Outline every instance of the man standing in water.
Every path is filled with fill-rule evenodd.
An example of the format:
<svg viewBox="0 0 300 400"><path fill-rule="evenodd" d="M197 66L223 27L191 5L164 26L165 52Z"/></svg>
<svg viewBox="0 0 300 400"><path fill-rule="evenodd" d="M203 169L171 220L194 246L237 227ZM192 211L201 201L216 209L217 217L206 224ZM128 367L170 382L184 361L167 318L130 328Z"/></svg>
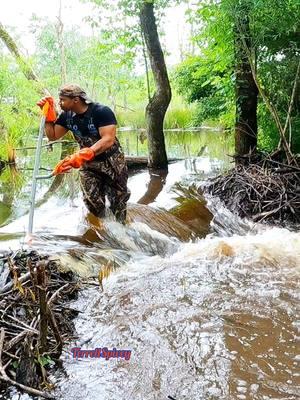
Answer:
<svg viewBox="0 0 300 400"><path fill-rule="evenodd" d="M59 93L59 105L63 112L56 118L54 100L51 96L43 98L36 104L42 108L48 102L49 107L46 117L45 132L50 141L58 140L69 131L73 132L74 137L79 144L80 150L62 160L54 169L54 174L64 173L73 168L80 168L80 178L84 201L89 211L98 217L103 217L105 210L105 194L110 202L110 208L118 221L124 224L126 219L126 207L130 194L127 186L128 172L124 154L116 136L116 127L117 123L115 115L109 107L92 102L87 96L86 92L76 85L72 84L63 86Z"/></svg>

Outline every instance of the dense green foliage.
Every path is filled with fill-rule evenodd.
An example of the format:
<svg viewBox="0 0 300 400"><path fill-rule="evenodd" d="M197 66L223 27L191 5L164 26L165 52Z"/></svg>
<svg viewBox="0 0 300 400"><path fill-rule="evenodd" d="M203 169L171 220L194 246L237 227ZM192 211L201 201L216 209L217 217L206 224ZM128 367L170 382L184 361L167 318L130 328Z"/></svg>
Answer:
<svg viewBox="0 0 300 400"><path fill-rule="evenodd" d="M175 79L179 93L185 97L188 102L197 104L196 110L193 123L198 126L208 119L217 120L222 124L232 126L234 115L234 89L231 76L230 71L223 71L212 68L212 63L203 57L191 56L178 67L175 75Z"/></svg>
<svg viewBox="0 0 300 400"><path fill-rule="evenodd" d="M247 49L250 58L255 63L257 79L267 98L277 111L283 127L290 101L300 55L300 42L299 27L300 3L296 0L241 0L237 1L229 0L220 1L198 1L193 17L199 32L195 38L199 55L195 56L190 56L179 66L175 75L178 91L184 95L189 102L196 102L198 106L198 121L201 122L206 119L216 119L232 127L235 116L234 106L235 98L234 90L235 86L234 69L235 56L234 39L234 27L238 26L243 17L246 9L249 14L251 37L250 36L251 47ZM259 119L259 146L266 150L271 150L277 147L279 139L278 130L264 101L260 98L258 115ZM290 121L290 130L293 150L300 152L300 115L299 84Z"/></svg>
<svg viewBox="0 0 300 400"><path fill-rule="evenodd" d="M0 158L3 159L12 158L12 150L16 144L22 143L22 138L24 138L33 131L32 121L39 115L34 106L36 99L36 93L33 85L23 75L10 57L0 56L0 131L1 135Z"/></svg>
<svg viewBox="0 0 300 400"><path fill-rule="evenodd" d="M300 4L298 0L211 0L199 1L188 6L187 30L193 25L193 54L184 54L184 61L175 69L169 68L170 81L173 88L173 99L165 120L165 128L172 128L196 126L208 121L228 127L233 127L235 122L234 25L245 9L249 10L251 37L250 57L256 62L256 73L262 89L277 111L284 127L299 59L299 26ZM104 13L107 2L103 0L89 0L95 7L94 12L81 24L93 29L91 34L82 34L80 26L64 27L60 38L57 25L48 18L31 17L31 32L35 37L36 52L27 61L36 72L43 84L55 97L62 82L60 43L64 43L64 58L68 82L75 82L86 88L92 98L113 107L116 112L120 126L145 127L144 112L148 99L143 43L138 22L139 0L119 0L109 4L112 14ZM5 158L12 147L25 143L25 138L38 130L39 114L35 104L39 97L34 84L25 78L13 57L6 50L1 42L0 53L0 119L1 141L0 157ZM267 151L276 148L279 140L278 129L264 101L260 96L258 109L259 125L259 146ZM287 132L291 137L294 151L300 151L300 89L298 84ZM160 34L163 34L163 14L167 7L172 7L177 1L154 1ZM150 96L155 91L151 72L149 76ZM18 42L18 29L8 29Z"/></svg>

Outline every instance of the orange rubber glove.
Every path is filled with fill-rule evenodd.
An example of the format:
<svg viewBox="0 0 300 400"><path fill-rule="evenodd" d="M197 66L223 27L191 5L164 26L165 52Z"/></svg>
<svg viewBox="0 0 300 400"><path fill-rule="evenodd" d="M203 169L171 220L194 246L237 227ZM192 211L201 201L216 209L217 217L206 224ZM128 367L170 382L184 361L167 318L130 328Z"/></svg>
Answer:
<svg viewBox="0 0 300 400"><path fill-rule="evenodd" d="M61 162L57 164L53 171L53 175L55 175L67 172L72 168L80 168L85 162L90 161L95 157L95 153L92 149L87 147L88 148L84 148L70 156L65 157Z"/></svg>
<svg viewBox="0 0 300 400"><path fill-rule="evenodd" d="M42 110L42 112L46 119L46 122L54 122L57 118L54 102L54 98L50 96L46 96L48 97L44 97L37 102L37 104Z"/></svg>
<svg viewBox="0 0 300 400"><path fill-rule="evenodd" d="M73 168L72 167L68 162L66 159L67 157L66 158L60 161L55 167L52 172L52 175L56 176L56 175L68 172L69 171Z"/></svg>

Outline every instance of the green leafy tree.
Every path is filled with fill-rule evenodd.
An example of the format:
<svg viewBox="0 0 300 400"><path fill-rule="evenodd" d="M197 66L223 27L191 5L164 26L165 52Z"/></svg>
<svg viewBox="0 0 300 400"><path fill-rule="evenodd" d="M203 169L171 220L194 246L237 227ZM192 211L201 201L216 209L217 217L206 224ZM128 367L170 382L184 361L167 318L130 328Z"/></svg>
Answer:
<svg viewBox="0 0 300 400"><path fill-rule="evenodd" d="M204 121L211 120L216 120L228 127L234 123L233 114L234 116L234 88L232 71L228 69L223 71L216 68L204 57L194 56L188 58L178 66L173 76L175 86L180 94L190 103L196 103L197 107L195 112L193 124L200 126Z"/></svg>
<svg viewBox="0 0 300 400"><path fill-rule="evenodd" d="M84 87L90 93L91 97L103 101L108 101L113 108L115 108L120 99L124 99L129 88L133 77L133 66L134 52L124 36L117 35L116 32L98 28L94 25L94 35L91 37L84 36L78 33L79 27L63 31L64 52L66 67L66 77L69 82L76 82ZM36 34L37 48L35 61L37 70L54 92L56 92L61 80L61 69L57 59L60 51L59 46L59 42L55 26L51 25L48 19L41 20L36 18L33 20L32 31ZM126 108L126 98L124 102Z"/></svg>
<svg viewBox="0 0 300 400"><path fill-rule="evenodd" d="M153 95L150 94L150 87L148 79L148 91L149 101L146 110L146 128L148 137L149 153L149 166L152 168L167 168L167 158L163 130L163 126L165 115L171 100L171 89L164 57L159 38L157 27L157 18L159 18L159 14L169 2L164 1L140 0L120 0L116 2L116 14L121 9L123 16L129 17L132 30L140 39L146 48L151 67L155 89ZM94 0L93 2L102 7L108 5L107 1L103 0ZM155 6L156 14L154 12L154 5ZM110 8L111 10L111 3L109 3ZM129 24L125 27L129 28ZM113 28L116 29L116 24ZM137 30L136 26L140 27Z"/></svg>
<svg viewBox="0 0 300 400"><path fill-rule="evenodd" d="M197 9L194 15L194 26L198 23L199 29L195 37L199 53L198 57L191 59L191 64L183 63L178 70L177 84L182 94L184 90L183 82L188 85L188 93L194 93L191 99L196 98L195 93L199 92L201 103L200 111L204 110L204 117L219 118L224 115L224 110L220 109L219 116L216 108L205 108L204 103L216 103L221 92L220 87L224 88L227 95L231 95L231 101L223 101L229 113L236 92L237 114L240 112L239 107L243 94L236 91L239 81L236 67L237 51L239 45L239 57L247 67L259 92L258 119L258 143L261 148L274 149L278 147L284 150L288 158L291 158L291 152L299 152L299 25L300 3L296 0L268 0L264 1L256 0L222 0L220 1L199 1ZM219 90L213 90L206 82L214 82L215 76L220 84ZM211 65L208 74L203 65ZM186 76L186 80L181 79Z"/></svg>

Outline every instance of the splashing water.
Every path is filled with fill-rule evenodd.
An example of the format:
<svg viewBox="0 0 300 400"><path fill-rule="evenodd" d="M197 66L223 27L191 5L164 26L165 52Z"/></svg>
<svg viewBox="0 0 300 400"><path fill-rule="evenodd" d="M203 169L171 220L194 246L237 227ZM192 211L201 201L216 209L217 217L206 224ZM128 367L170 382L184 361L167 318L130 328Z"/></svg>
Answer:
<svg viewBox="0 0 300 400"><path fill-rule="evenodd" d="M82 217L81 208L60 208L61 224L68 225L63 234L55 220L51 201L38 210L36 248L52 253L66 269L70 269L85 277L98 277L100 269L108 266L102 277L103 291L98 286L83 290L72 306L81 312L75 320L78 342L65 345L63 356L64 375L58 370L52 378L57 386L55 394L57 399L76 399L85 397L93 400L124 399L145 400L166 399L170 396L177 400L188 399L214 400L219 399L282 399L297 400L300 392L299 359L300 317L299 313L300 233L284 229L251 224L234 216L215 199L208 198L208 207L214 215L208 235L201 239L190 234L190 229L172 215L144 206L134 211L139 216L124 227L108 218L101 227L88 223ZM106 347L131 350L130 360L97 358L74 359L70 349L75 346L90 349ZM15 225L5 233L17 231ZM12 390L11 399L18 399Z"/></svg>
<svg viewBox="0 0 300 400"><path fill-rule="evenodd" d="M176 399L194 398L209 399L297 399L299 392L299 332L300 324L297 303L300 299L299 292L300 258L300 234L279 228L265 228L256 234L251 233L217 238L214 234L189 244L171 241L168 253L151 255L140 246L139 251L133 246L138 245L129 232L126 241L118 231L117 238L133 252L130 259L103 281L104 291L90 289L83 292L75 307L84 312L76 321L76 328L82 341L86 342L85 348L112 347L132 349L131 361L96 359L73 360L67 348L64 356L67 379L59 378L59 399L75 398L79 391L90 399L167 399L169 395ZM152 241L162 241L168 242L167 238L153 233Z"/></svg>

